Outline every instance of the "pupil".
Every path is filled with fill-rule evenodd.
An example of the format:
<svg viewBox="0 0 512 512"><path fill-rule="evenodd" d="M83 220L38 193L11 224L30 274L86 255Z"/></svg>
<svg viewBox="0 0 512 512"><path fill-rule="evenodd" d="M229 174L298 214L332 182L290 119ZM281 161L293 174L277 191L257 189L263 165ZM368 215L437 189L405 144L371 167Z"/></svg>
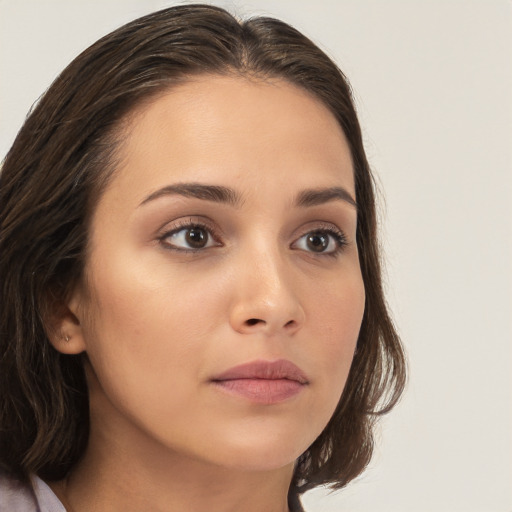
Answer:
<svg viewBox="0 0 512 512"><path fill-rule="evenodd" d="M187 242L191 247L196 248L201 248L205 246L207 241L207 235L202 228L192 228L187 231L186 238Z"/></svg>
<svg viewBox="0 0 512 512"><path fill-rule="evenodd" d="M307 240L307 244L310 249L315 252L321 252L325 250L328 246L329 241L325 235L318 233L313 233L308 236Z"/></svg>

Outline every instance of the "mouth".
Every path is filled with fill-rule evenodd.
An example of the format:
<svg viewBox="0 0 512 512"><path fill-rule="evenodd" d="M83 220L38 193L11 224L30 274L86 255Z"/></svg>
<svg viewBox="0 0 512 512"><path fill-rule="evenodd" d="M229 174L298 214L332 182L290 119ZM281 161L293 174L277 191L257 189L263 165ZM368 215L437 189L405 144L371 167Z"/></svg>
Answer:
<svg viewBox="0 0 512 512"><path fill-rule="evenodd" d="M273 362L263 361L254 361L234 367L212 378L211 383L224 392L243 398L252 402L266 405L282 402L290 399L300 393L309 383L308 378L299 367L287 360L278 360Z"/></svg>

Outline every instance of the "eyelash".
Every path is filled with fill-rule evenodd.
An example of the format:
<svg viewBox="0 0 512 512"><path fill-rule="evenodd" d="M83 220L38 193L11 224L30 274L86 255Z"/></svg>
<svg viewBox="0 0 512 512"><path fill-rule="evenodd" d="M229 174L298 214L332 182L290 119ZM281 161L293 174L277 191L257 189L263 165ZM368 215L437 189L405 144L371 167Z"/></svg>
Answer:
<svg viewBox="0 0 512 512"><path fill-rule="evenodd" d="M214 228L200 221L190 219L186 221L181 222L171 230L164 233L158 237L158 240L166 249L176 251L182 253L197 253L205 250L207 248L186 248L176 247L165 241L170 237L179 233L179 232L194 229L200 229L208 233L208 240L213 239L217 246L223 245L219 241L220 237Z"/></svg>
<svg viewBox="0 0 512 512"><path fill-rule="evenodd" d="M316 234L322 235L326 235L332 239L333 239L336 246L333 251L327 252L321 252L315 253L315 251L304 251L311 254L322 257L327 257L336 258L341 254L348 244L348 240L343 232L337 228L333 226L321 226L310 230L306 232L297 239L294 243L295 244L300 240L309 235Z"/></svg>
<svg viewBox="0 0 512 512"><path fill-rule="evenodd" d="M166 241L166 239L183 231L194 229L199 229L205 231L208 235L208 242L212 239L217 247L222 245L219 234L211 226L199 221L191 219L180 223L170 231L167 231L158 237L159 243L163 245L166 249L182 253L196 253L201 252L212 247L188 248L177 247ZM321 226L307 231L293 242L292 246L296 244L305 237L313 234L326 235L335 241L336 246L334 250L327 252L303 251L321 257L338 257L348 244L345 234L340 230L331 226Z"/></svg>

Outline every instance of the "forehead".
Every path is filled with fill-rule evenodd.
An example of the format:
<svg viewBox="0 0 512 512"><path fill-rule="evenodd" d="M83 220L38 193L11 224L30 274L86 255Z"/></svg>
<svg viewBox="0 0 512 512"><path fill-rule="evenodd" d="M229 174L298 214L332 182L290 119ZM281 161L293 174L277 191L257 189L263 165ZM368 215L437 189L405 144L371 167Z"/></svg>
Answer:
<svg viewBox="0 0 512 512"><path fill-rule="evenodd" d="M227 76L200 76L167 90L136 110L127 123L123 140L120 149L121 163L111 183L112 187L127 187L141 194L145 191L174 182L206 182L237 187L237 182L249 189L265 185L284 190L291 188L290 178L297 187L312 188L318 180L318 186L343 186L353 193L353 171L350 151L342 130L334 116L324 104L308 92L283 80L259 80Z"/></svg>

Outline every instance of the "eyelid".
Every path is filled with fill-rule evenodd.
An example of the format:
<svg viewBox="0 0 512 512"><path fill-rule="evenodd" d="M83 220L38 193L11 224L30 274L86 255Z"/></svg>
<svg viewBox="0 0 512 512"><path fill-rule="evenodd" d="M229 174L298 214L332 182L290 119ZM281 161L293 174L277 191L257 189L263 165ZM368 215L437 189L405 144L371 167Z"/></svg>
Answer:
<svg viewBox="0 0 512 512"><path fill-rule="evenodd" d="M303 250L308 253L317 256L329 256L334 257L340 254L349 244L348 239L343 230L334 224L327 222L319 222L317 223L309 223L301 229L301 235L295 238L294 242L291 245L292 248L303 238L308 235L314 233L326 233L331 237L333 237L337 246L334 251L324 252L320 252L308 251L303 249L297 248L299 250Z"/></svg>
<svg viewBox="0 0 512 512"><path fill-rule="evenodd" d="M210 219L198 216L189 216L166 223L156 234L156 239L166 250L172 250L183 253L193 253L202 252L217 247L223 246L221 230ZM315 256L336 256L341 252L350 244L343 230L335 224L325 221L308 222L295 232L300 234L295 236L293 241L290 246L292 249L301 250ZM189 229L197 227L206 230L214 243L205 247L195 248L180 247L170 244L164 240L183 230ZM337 246L334 250L317 252L296 247L299 241L306 236L313 233L326 233L329 237L333 238Z"/></svg>
<svg viewBox="0 0 512 512"><path fill-rule="evenodd" d="M213 223L196 218L189 217L185 219L178 219L170 223L166 223L165 226L159 229L156 237L158 242L166 249L184 253L194 253L221 246L221 236L219 232L212 224ZM183 230L194 228L194 227L204 229L215 243L202 248L187 248L175 246L164 241L166 239Z"/></svg>

